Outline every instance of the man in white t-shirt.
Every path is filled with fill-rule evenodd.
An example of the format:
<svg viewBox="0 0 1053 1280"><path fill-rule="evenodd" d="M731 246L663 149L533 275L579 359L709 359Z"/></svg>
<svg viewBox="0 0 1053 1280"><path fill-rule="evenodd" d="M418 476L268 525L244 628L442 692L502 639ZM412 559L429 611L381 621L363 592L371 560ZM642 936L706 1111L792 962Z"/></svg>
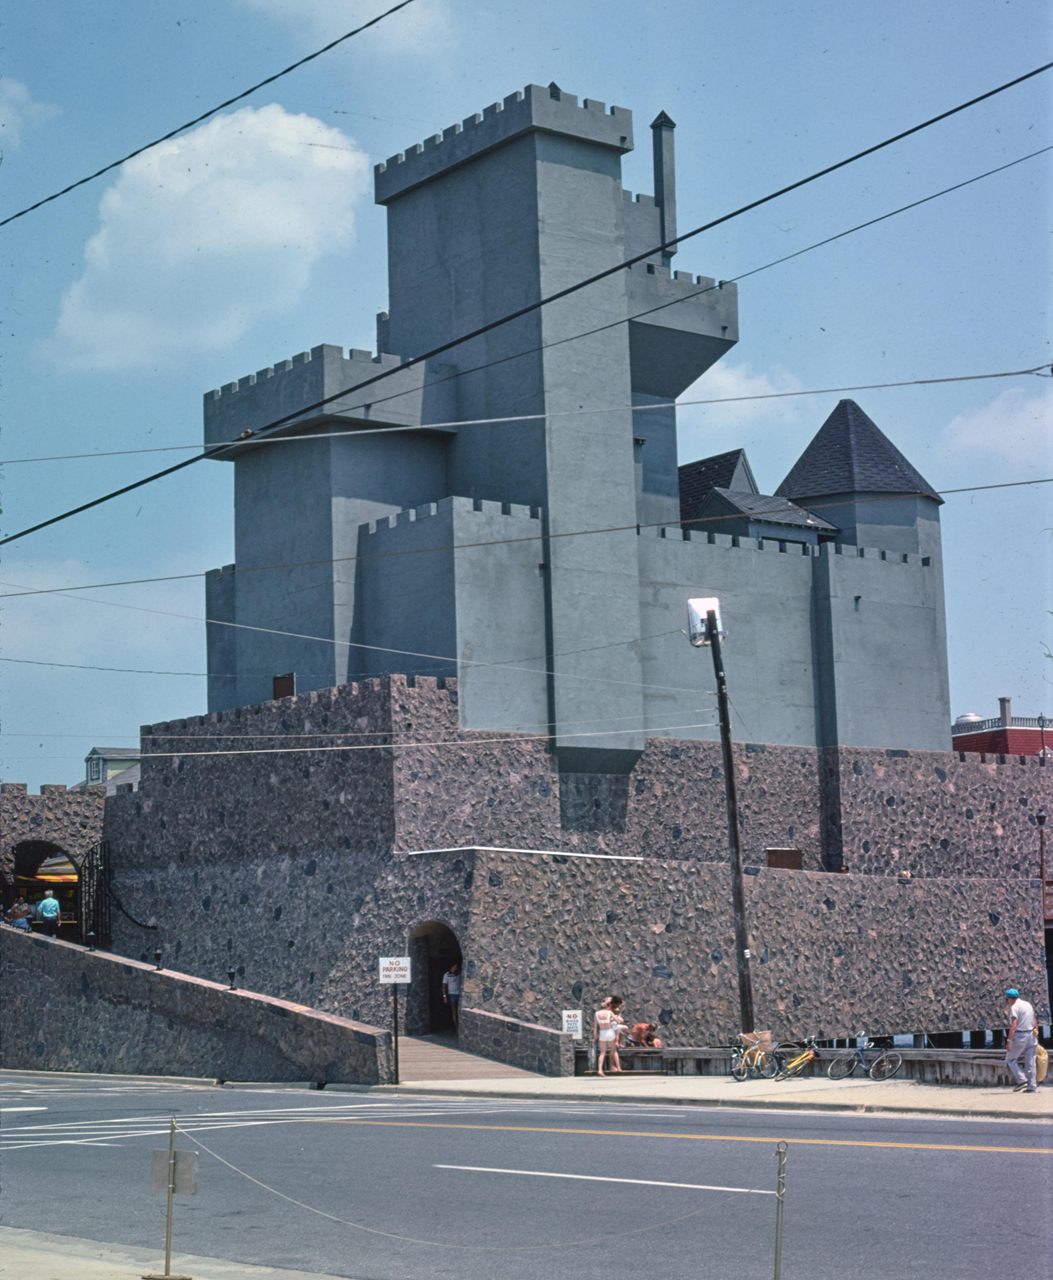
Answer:
<svg viewBox="0 0 1053 1280"><path fill-rule="evenodd" d="M454 962L443 976L442 982L444 1003L446 1003L450 1011L454 1029L458 1029L459 1004L460 1000L462 983L461 968L459 962Z"/></svg>
<svg viewBox="0 0 1053 1280"><path fill-rule="evenodd" d="M1013 1091L1033 1093L1037 1091L1036 1076L1037 1023L1033 1006L1021 997L1018 989L1011 987L1004 991L1010 1022L1006 1040L1006 1063L1015 1082ZM1020 1063L1023 1059L1023 1071Z"/></svg>

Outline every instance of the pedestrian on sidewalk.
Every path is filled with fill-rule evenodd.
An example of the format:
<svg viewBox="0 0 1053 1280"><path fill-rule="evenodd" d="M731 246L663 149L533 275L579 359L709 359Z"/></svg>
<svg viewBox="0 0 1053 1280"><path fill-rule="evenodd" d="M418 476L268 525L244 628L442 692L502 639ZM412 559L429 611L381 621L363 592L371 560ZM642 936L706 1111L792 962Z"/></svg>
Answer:
<svg viewBox="0 0 1053 1280"><path fill-rule="evenodd" d="M1036 1076L1037 1022L1034 1007L1021 997L1018 988L1011 987L1004 991L1010 1022L1006 1040L1006 1063L1015 1082L1013 1091L1033 1093L1037 1091ZM1023 1059L1023 1070L1019 1063Z"/></svg>
<svg viewBox="0 0 1053 1280"><path fill-rule="evenodd" d="M610 1055L610 1071L621 1072L621 1064L617 1049L617 1040L619 1033L619 1027L624 1026L621 1016L622 1001L620 997L614 996L605 999L594 1015L594 1040L597 1050L597 1075L601 1077L605 1075L604 1066L607 1055Z"/></svg>
<svg viewBox="0 0 1053 1280"><path fill-rule="evenodd" d="M449 1007L455 1032L458 1028L459 1004L462 985L461 968L459 962L453 962L443 977L442 982L444 1003Z"/></svg>

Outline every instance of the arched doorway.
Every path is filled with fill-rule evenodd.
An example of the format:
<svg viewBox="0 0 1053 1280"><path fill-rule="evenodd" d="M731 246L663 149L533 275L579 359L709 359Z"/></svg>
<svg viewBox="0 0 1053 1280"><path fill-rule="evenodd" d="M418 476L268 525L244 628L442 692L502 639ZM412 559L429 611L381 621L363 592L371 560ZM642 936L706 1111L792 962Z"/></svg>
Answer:
<svg viewBox="0 0 1053 1280"><path fill-rule="evenodd" d="M5 911L20 894L34 908L49 888L59 901L62 917L60 936L71 937L77 935L77 890L79 875L77 866L62 847L50 841L28 840L15 845L13 851L13 882L4 877L2 885L3 906Z"/></svg>
<svg viewBox="0 0 1053 1280"><path fill-rule="evenodd" d="M428 921L417 926L410 933L409 946L412 968L412 979L407 999L405 1017L405 1030L408 1035L454 1034L453 1022L448 1007L443 1003L442 978L453 962L463 963L462 951L457 937L449 926L439 921Z"/></svg>

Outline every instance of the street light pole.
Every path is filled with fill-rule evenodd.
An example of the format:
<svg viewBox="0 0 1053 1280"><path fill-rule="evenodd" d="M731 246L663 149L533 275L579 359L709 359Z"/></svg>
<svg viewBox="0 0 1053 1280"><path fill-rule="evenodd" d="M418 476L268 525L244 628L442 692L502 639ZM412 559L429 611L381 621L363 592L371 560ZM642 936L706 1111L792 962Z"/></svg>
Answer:
<svg viewBox="0 0 1053 1280"><path fill-rule="evenodd" d="M1039 838L1041 896L1043 919L1044 926L1050 917L1049 905L1047 901L1047 890L1045 856L1045 837L1044 833L1047 815L1043 807L1036 812L1036 821L1038 826Z"/></svg>
<svg viewBox="0 0 1053 1280"><path fill-rule="evenodd" d="M715 598L689 601L689 639L694 646L708 645L712 650L716 683L727 811L737 974L740 1009L741 1030L747 1032L755 1031L749 947L746 923L745 902L737 796L731 736L728 689L722 656L720 623Z"/></svg>
<svg viewBox="0 0 1053 1280"><path fill-rule="evenodd" d="M728 693L721 648L720 633L715 611L709 610L706 616L706 626L712 651L716 681L725 785L731 862L732 896L741 1023L743 1031L751 1032L755 1030L748 936L745 917L745 905L737 795L731 737Z"/></svg>

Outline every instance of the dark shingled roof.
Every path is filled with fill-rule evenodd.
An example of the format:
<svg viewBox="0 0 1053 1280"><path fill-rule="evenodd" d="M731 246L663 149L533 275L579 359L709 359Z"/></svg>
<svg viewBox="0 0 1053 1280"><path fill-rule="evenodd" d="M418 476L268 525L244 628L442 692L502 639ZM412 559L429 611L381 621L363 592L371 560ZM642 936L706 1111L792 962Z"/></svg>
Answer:
<svg viewBox="0 0 1053 1280"><path fill-rule="evenodd" d="M700 494L716 487L728 487L740 465L744 468L745 475L753 482L753 475L743 449L739 448L688 463L679 468L682 477L689 477L694 491ZM756 489L754 481L754 493Z"/></svg>
<svg viewBox="0 0 1053 1280"><path fill-rule="evenodd" d="M924 495L941 501L933 488L905 458L853 400L841 400L776 491L779 496L804 500L820 496L867 493L907 493Z"/></svg>
<svg viewBox="0 0 1053 1280"><path fill-rule="evenodd" d="M718 488L714 490L731 508L744 515L765 522L811 528L818 531L834 533L838 532L838 527L784 498Z"/></svg>

